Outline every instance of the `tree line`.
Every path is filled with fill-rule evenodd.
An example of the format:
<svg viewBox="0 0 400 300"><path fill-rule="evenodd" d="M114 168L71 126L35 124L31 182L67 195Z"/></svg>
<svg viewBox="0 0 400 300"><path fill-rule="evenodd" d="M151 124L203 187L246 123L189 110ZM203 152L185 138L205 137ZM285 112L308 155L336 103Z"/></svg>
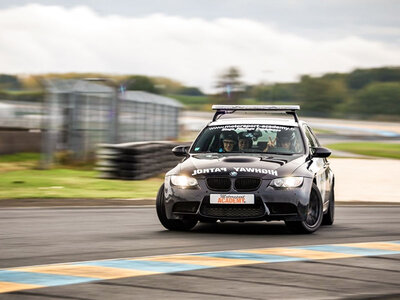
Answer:
<svg viewBox="0 0 400 300"><path fill-rule="evenodd" d="M205 95L198 87L186 86L179 82L169 78L159 77L151 77L140 75L111 76L114 81L124 90L141 90L174 97L190 107L191 103L195 104L193 108L208 108L211 103L242 104L300 104L303 115L326 117L350 117L400 120L400 67L387 67L367 69L357 69L348 73L329 73L319 76L303 75L297 83L263 83L250 85L243 82L241 72L238 68L230 67L220 74L215 80L216 93L211 95ZM94 73L69 73L67 74L49 74L20 77L12 75L0 74L0 99L34 101L41 101L44 94L41 82L43 78L60 78L65 79L95 77L110 77L109 75Z"/></svg>
<svg viewBox="0 0 400 300"><path fill-rule="evenodd" d="M376 118L399 120L400 114L400 67L384 67L386 68L363 69L357 69L349 73L329 73L318 77L314 77L307 75L302 76L299 82L295 83L289 83L263 84L248 86L241 97L254 97L258 102L275 104L280 103L300 103L303 114L327 117L364 117L368 118L372 116Z"/></svg>
<svg viewBox="0 0 400 300"><path fill-rule="evenodd" d="M74 79L97 78L108 78L112 80L116 86L118 86L120 91L127 90L139 90L157 94L172 94L194 96L203 96L204 94L198 87L186 86L175 80L163 77L152 77L140 75L111 75L99 73L62 73L60 74L49 74L33 75L21 77L16 75L0 74L0 100L42 101L44 93L44 79Z"/></svg>

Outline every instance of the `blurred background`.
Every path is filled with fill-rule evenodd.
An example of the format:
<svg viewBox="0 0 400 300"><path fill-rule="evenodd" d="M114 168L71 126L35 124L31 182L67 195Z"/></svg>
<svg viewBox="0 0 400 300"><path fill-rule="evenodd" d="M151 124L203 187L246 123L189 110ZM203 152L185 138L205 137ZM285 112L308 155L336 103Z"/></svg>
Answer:
<svg viewBox="0 0 400 300"><path fill-rule="evenodd" d="M162 173L178 163L169 150L175 145L192 142L199 130L212 118L211 104L297 104L301 106L300 117L310 123L323 144L333 150L333 169L340 174L338 198L344 200L398 201L400 195L394 188L399 169L400 145L400 2L387 0L375 1L298 1L224 0L216 1L174 0L164 1L16 0L2 0L0 7L0 199L81 198L153 198L162 182ZM351 178L363 175L358 191L347 185ZM377 178L382 181L374 195L365 190Z"/></svg>

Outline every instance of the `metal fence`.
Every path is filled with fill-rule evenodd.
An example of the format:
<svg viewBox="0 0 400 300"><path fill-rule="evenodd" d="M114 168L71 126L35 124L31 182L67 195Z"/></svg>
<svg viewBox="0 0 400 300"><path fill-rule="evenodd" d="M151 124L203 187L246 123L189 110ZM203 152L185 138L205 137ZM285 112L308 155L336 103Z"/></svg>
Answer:
<svg viewBox="0 0 400 300"><path fill-rule="evenodd" d="M167 140L176 139L179 134L179 125L178 127L179 112L182 106L178 102L173 99L140 91L127 91L119 95L119 136L118 140L123 143L127 142Z"/></svg>
<svg viewBox="0 0 400 300"><path fill-rule="evenodd" d="M110 143L114 144L121 143L143 141L171 140L177 138L179 134L178 118L181 105L173 99L140 91L126 91L122 93L117 92L117 86L108 82L90 82L82 80L51 80L46 83L47 94L44 106L45 114L43 148L46 155L43 162L45 166L51 164L53 153L58 150L65 150L71 152L76 160L86 160L94 156L97 144L102 143Z"/></svg>

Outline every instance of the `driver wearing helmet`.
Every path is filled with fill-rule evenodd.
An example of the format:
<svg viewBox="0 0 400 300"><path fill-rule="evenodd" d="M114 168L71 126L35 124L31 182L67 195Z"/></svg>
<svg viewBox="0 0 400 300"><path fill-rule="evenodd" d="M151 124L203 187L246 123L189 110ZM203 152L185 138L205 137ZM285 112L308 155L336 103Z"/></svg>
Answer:
<svg viewBox="0 0 400 300"><path fill-rule="evenodd" d="M289 151L292 150L293 143L294 139L294 132L290 131L282 131L277 134L277 140L276 147L279 147Z"/></svg>
<svg viewBox="0 0 400 300"><path fill-rule="evenodd" d="M282 150L285 152L294 151L294 142L295 138L294 133L293 131L285 130L281 130L281 131L277 133L276 137L272 140L270 137L266 149L265 147L264 152L266 152L270 149L272 148L278 150Z"/></svg>
<svg viewBox="0 0 400 300"><path fill-rule="evenodd" d="M227 131L221 133L221 137L222 147L219 148L218 152L228 152L237 151L238 147L237 148L238 140L238 136L236 132L234 131Z"/></svg>

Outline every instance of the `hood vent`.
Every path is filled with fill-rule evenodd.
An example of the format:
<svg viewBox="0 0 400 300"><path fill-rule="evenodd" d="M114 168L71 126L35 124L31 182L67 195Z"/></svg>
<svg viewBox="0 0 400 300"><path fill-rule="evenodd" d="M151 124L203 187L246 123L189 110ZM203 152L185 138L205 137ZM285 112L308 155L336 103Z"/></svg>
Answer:
<svg viewBox="0 0 400 300"><path fill-rule="evenodd" d="M271 157L261 157L261 161L272 162L277 163L281 165L283 165L287 163L287 160L282 159L278 159Z"/></svg>
<svg viewBox="0 0 400 300"><path fill-rule="evenodd" d="M224 162L229 162L242 163L246 163L255 162L261 160L258 158L248 157L244 157L235 156L231 157L226 157L221 160Z"/></svg>

